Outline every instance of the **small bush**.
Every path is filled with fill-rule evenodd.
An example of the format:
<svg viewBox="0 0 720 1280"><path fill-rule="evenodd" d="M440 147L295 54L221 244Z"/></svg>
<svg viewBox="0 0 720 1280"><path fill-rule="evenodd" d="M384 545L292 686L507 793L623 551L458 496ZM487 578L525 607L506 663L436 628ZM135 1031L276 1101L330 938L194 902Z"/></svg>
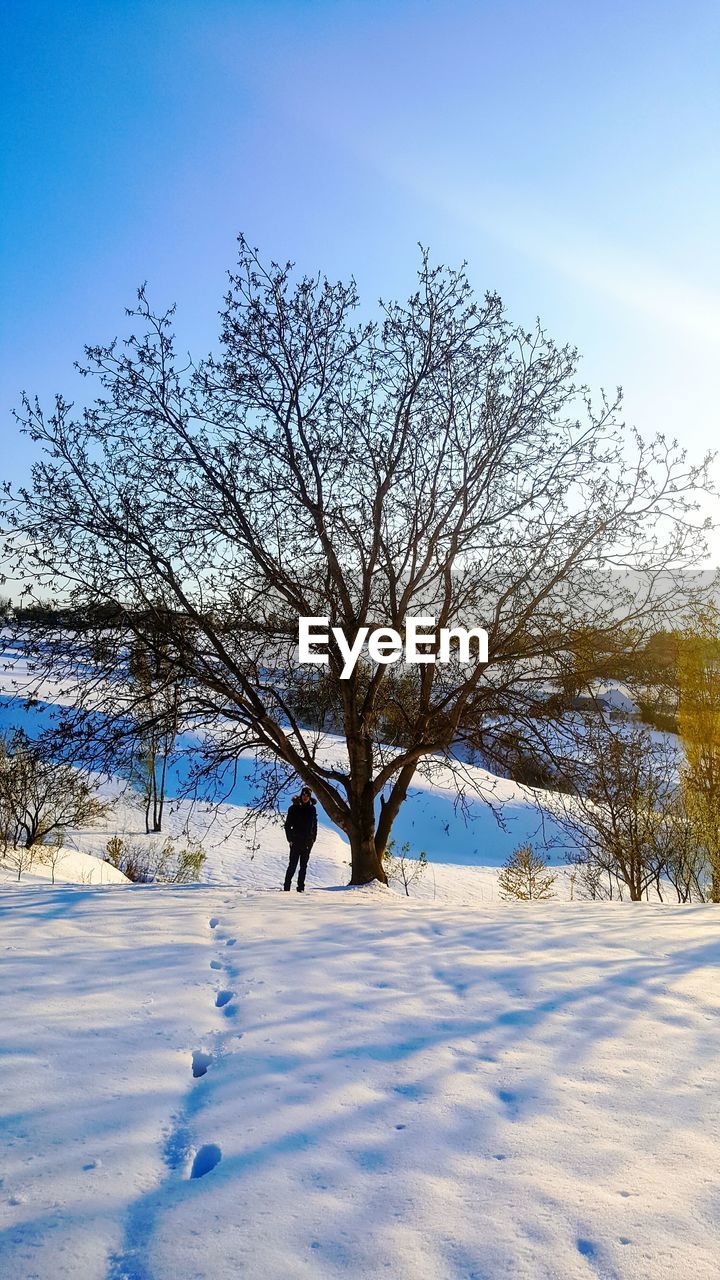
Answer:
<svg viewBox="0 0 720 1280"><path fill-rule="evenodd" d="M122 872L134 883L190 883L197 880L207 856L201 844L188 838L184 847L177 848L174 839L166 838L162 845L155 842L145 843L116 835L109 840L106 847L105 859Z"/></svg>
<svg viewBox="0 0 720 1280"><path fill-rule="evenodd" d="M399 854L394 853L395 841L391 839L388 844L383 856L388 881L395 880L403 885L406 895L410 896L409 887L421 877L427 866L427 854L421 850L416 857L410 857L410 845L407 841L402 844Z"/></svg>
<svg viewBox="0 0 720 1280"><path fill-rule="evenodd" d="M530 844L521 846L513 852L501 869L497 880L501 898L525 901L536 900L547 900L556 896L553 887L557 877L548 869L545 860L533 850Z"/></svg>

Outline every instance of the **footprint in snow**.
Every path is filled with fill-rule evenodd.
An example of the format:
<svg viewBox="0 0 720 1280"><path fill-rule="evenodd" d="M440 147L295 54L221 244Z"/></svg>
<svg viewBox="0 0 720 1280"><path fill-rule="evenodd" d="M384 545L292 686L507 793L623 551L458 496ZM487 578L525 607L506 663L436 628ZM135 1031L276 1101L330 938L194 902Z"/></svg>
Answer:
<svg viewBox="0 0 720 1280"><path fill-rule="evenodd" d="M222 967L222 963L218 960L214 959L210 961L210 968L213 970L220 970Z"/></svg>
<svg viewBox="0 0 720 1280"><path fill-rule="evenodd" d="M229 990L222 990L217 993L215 1003L215 1008L222 1008L228 1004L233 997L235 993Z"/></svg>
<svg viewBox="0 0 720 1280"><path fill-rule="evenodd" d="M206 1144L199 1149L195 1155L190 1173L190 1179L195 1179L203 1177L214 1169L220 1162L222 1158L221 1148L214 1144Z"/></svg>
<svg viewBox="0 0 720 1280"><path fill-rule="evenodd" d="M593 1259L597 1256L597 1249L595 1244L591 1241L580 1237L576 1242L576 1248L581 1255L588 1258Z"/></svg>
<svg viewBox="0 0 720 1280"><path fill-rule="evenodd" d="M209 1066L212 1061L212 1055L201 1050L195 1050L192 1054L192 1072L193 1078L200 1078L206 1074Z"/></svg>
<svg viewBox="0 0 720 1280"><path fill-rule="evenodd" d="M393 1091L402 1097L406 1098L413 1101L420 1101L423 1097L425 1092L423 1088L419 1083L410 1082L408 1083L403 1083L393 1086Z"/></svg>
<svg viewBox="0 0 720 1280"><path fill-rule="evenodd" d="M525 1103L526 1099L525 1095L521 1092L505 1088L497 1089L497 1097L500 1102L504 1104L508 1114L511 1119L517 1119L520 1115Z"/></svg>
<svg viewBox="0 0 720 1280"><path fill-rule="evenodd" d="M219 918L213 916L209 921L209 926L211 929L215 929L219 923Z"/></svg>
<svg viewBox="0 0 720 1280"><path fill-rule="evenodd" d="M225 945L228 946L232 946L236 945L237 939L235 938L231 938L226 941Z"/></svg>

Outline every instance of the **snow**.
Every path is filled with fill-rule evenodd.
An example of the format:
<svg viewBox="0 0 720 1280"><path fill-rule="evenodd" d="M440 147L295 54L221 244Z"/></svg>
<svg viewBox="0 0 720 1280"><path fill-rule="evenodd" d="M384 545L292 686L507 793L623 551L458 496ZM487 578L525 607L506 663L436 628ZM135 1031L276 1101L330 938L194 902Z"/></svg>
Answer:
<svg viewBox="0 0 720 1280"><path fill-rule="evenodd" d="M20 1280L207 1280L233 1276L431 1280L508 1277L716 1278L717 1274L720 1041L717 914L713 906L534 904L463 907L403 898L381 887L285 894L216 886L38 887L20 885L1 891L4 1163L0 1191L0 1274Z"/></svg>
<svg viewBox="0 0 720 1280"><path fill-rule="evenodd" d="M447 863L475 868L499 867L520 843L531 841L553 862L562 861L565 838L554 821L551 810L552 795L494 775L485 768L467 763L457 765L464 797L459 803L456 780L450 768L437 760L428 763L429 775L418 772L392 832L398 848L407 840L415 857L423 849L435 865ZM180 737L183 753L168 768L167 795L182 819L168 824L176 832L188 821L201 833L209 824L211 811L207 804L196 804L193 810L183 798L189 758L197 741L187 734ZM253 761L250 753L243 753L237 762L236 777L219 808L221 819L210 838L213 846L233 827L245 819L253 799ZM31 738L49 726L56 703L40 702L29 709L19 698L8 697L0 707L0 728L9 729L20 724ZM335 763L347 767L346 745L338 736L324 734L318 744L317 757L325 764ZM347 862L350 848L319 807L318 824ZM139 806L125 806L127 835L144 830ZM285 850L285 840L277 818L259 829L275 848L274 828L279 834L280 847ZM118 830L117 823L102 828L104 839L81 845L102 854L109 832ZM102 796L119 796L119 784L98 779ZM253 842L250 837L245 843L250 851ZM212 874L209 864L204 879Z"/></svg>
<svg viewBox="0 0 720 1280"><path fill-rule="evenodd" d="M100 795L115 800L113 814L95 828L67 830L66 838L74 843L56 869L56 882L101 884L127 879L103 858L109 838L116 835L136 845L150 845L169 836L182 846L186 830L203 844L207 857L201 873L201 882L213 885L232 885L245 890L276 889L282 885L288 859L288 847L281 820L271 819L243 824L251 816L246 806L224 804L217 807L177 800L167 811L163 832L155 836L145 836L142 806L122 794L115 783L100 783ZM433 861L410 887L411 896L422 900L481 906L498 900L497 867ZM350 875L350 853L346 839L321 816L306 879L310 888L328 888L346 884ZM489 856L499 860L494 841L507 841L507 834L498 828L490 809L484 808L475 822L484 821ZM556 866L555 897L568 900L571 892L571 867ZM432 810L433 790L418 793L429 824L441 812L444 798L439 791L437 811ZM21 884L49 880L51 869L35 864L30 872L22 872ZM452 849L457 848L459 859L463 857L463 836L468 832L461 817L456 815ZM18 875L0 862L0 889L4 881L16 882ZM405 894L399 879L391 884L395 892Z"/></svg>
<svg viewBox="0 0 720 1280"><path fill-rule="evenodd" d="M607 709L617 711L631 716L638 714L638 706L629 689L626 685L620 682L602 682L596 681L593 685L594 696L601 700Z"/></svg>
<svg viewBox="0 0 720 1280"><path fill-rule="evenodd" d="M53 887L49 868L36 866L18 882L0 869L0 1020L4 1071L0 1113L4 1158L0 1176L0 1277L15 1280L218 1280L238 1276L288 1280L500 1280L656 1280L717 1278L720 1213L716 1185L720 1072L720 944L715 906L571 902L569 869L557 866L556 901L513 905L498 898L497 867L523 839L558 855L551 797L466 764L466 805L457 807L451 775L441 764L418 778L393 834L431 858L407 899L399 885L348 889L349 845L321 814L304 896L280 892L288 851L280 818L251 824L250 762L241 761L236 785L219 808L182 798L179 772L172 772L163 835L145 836L140 805L113 781L101 783L115 809L99 828L70 831ZM188 831L208 852L200 886L138 886L99 858L112 834L147 843ZM18 701L5 709L2 723L38 724L51 708L23 711ZM343 757L340 741L327 734L317 748L326 760ZM46 688L48 703L62 701L63 690ZM487 801L502 805L501 825Z"/></svg>
<svg viewBox="0 0 720 1280"><path fill-rule="evenodd" d="M62 846L57 852L53 847L53 856L56 860L54 873L55 883L69 883L99 885L114 883L130 883L123 873L100 857L78 849ZM40 861L43 852L42 847L38 847L30 869L21 873L21 884L52 882L53 871L52 867ZM4 884L17 882L17 868L13 871L9 863L0 857L0 890Z"/></svg>
<svg viewBox="0 0 720 1280"><path fill-rule="evenodd" d="M530 841L553 863L563 862L566 839L553 818L552 795L498 776L477 765L456 761L454 772L439 761L425 761L416 775L392 832L398 848L407 840L415 857L423 849L436 869L442 864L476 870L484 892L495 884L496 876L487 874L487 867L500 867L518 845ZM73 701L62 682L47 678L40 681L22 650L13 646L6 632L0 664L0 728L8 729L20 724L31 737L50 727L55 709ZM253 761L249 752L239 757L234 783L228 784L219 822L209 840L214 849L246 815L253 798ZM187 753L170 764L166 790L180 817L168 824L178 833L187 822L201 835L211 819L203 820L201 805L192 812L183 798L188 766ZM348 844L319 807L318 822L332 865L322 883L336 883L338 863L349 861ZM317 734L316 757L323 765L347 768L347 750L343 738L329 733ZM280 826L261 824L263 845L285 856L285 840ZM128 835L142 830L139 808L125 805L123 821ZM218 873L216 866L223 852L209 859L203 874L203 880L228 879L225 871ZM76 841L85 849L102 855L107 839L107 832L102 840ZM230 880L238 880L237 847L233 841L230 858ZM253 866L247 865L239 880L260 888ZM178 739L184 753L191 752L199 740L186 733ZM102 795L118 795L117 784L102 783ZM324 855L319 845L312 856L317 868ZM32 693L35 702L30 707L22 700ZM252 853L252 841L249 837L242 846ZM458 777L464 795L458 802ZM266 887L278 882L274 867L273 876Z"/></svg>

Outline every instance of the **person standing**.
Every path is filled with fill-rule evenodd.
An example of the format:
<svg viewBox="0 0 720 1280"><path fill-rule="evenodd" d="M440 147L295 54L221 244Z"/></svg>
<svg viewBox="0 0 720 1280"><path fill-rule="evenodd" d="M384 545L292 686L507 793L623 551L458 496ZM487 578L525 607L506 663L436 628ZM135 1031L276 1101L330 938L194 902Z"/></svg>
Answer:
<svg viewBox="0 0 720 1280"><path fill-rule="evenodd" d="M309 787L304 786L298 796L294 797L285 820L284 829L290 846L288 867L285 875L284 890L290 891L293 877L299 864L297 892L304 892L307 867L311 850L317 836L317 819L316 802Z"/></svg>

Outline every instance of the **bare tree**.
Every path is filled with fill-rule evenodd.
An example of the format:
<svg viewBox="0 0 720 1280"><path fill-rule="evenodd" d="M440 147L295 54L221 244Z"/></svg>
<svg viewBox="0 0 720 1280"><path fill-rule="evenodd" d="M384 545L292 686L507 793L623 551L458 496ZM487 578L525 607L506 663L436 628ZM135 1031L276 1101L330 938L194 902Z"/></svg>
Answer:
<svg viewBox="0 0 720 1280"><path fill-rule="evenodd" d="M711 870L710 895L713 902L720 902L720 610L715 604L695 614L690 627L683 633L678 651L679 704L678 721L685 754L682 783L685 811L694 828L696 841L705 851Z"/></svg>
<svg viewBox="0 0 720 1280"><path fill-rule="evenodd" d="M33 846L37 854L36 861L51 869L51 883L55 885L55 878L57 869L66 858L68 852L64 845L64 832L60 829L54 832L53 836L48 843L41 846Z"/></svg>
<svg viewBox="0 0 720 1280"><path fill-rule="evenodd" d="M176 740L179 715L179 684L174 666L168 659L167 648L161 636L150 635L150 644L142 643L136 636L130 646L128 668L130 679L137 695L133 700L137 733L136 747L133 753L133 773L138 778L144 797L146 833L159 833L162 829L166 790L168 762Z"/></svg>
<svg viewBox="0 0 720 1280"><path fill-rule="evenodd" d="M663 874L676 893L678 902L707 901L712 895L712 864L706 848L699 842L696 824L688 813L685 803L685 797L681 789L666 811L664 817L665 855L663 861Z"/></svg>
<svg viewBox="0 0 720 1280"><path fill-rule="evenodd" d="M598 901L611 900L615 897L622 898L622 888L615 873L594 860L587 849L576 850L567 858L573 869L569 872L570 892L570 900L574 901L576 896L582 900Z"/></svg>
<svg viewBox="0 0 720 1280"><path fill-rule="evenodd" d="M37 860L39 850L37 846L28 847L24 845L14 846L9 844L4 837L0 843L4 862L9 869L17 873L17 881L20 882L23 872L29 872Z"/></svg>
<svg viewBox="0 0 720 1280"><path fill-rule="evenodd" d="M98 799L91 784L72 766L48 760L21 730L16 730L11 736L0 738L0 823L6 855L17 868L19 880L23 869L27 869L35 858L44 859L38 849L50 836L69 827L92 825L107 813L110 806Z"/></svg>
<svg viewBox="0 0 720 1280"><path fill-rule="evenodd" d="M423 253L416 290L407 304L382 304L379 322L355 323L356 285L294 277L292 266L264 265L241 237L238 270L229 278L219 354L196 365L176 360L170 314L156 315L141 290L127 343L87 348L83 372L97 385L97 398L79 414L60 396L50 414L26 398L21 423L43 450L30 486L8 500L10 535L24 579L65 582L63 624L34 651L38 671L59 671L76 699L67 739L77 751L81 726L100 710L120 736L130 683L123 680L129 643L162 633L174 674L189 690L184 716L203 740L195 776L225 777L247 749L283 776L299 775L350 841L353 883L386 879L381 858L415 773L445 756L470 732L481 746L482 726L528 722L541 688L560 677L564 636L584 626L611 638L631 619L636 631L655 630L677 598L677 570L694 559L703 540L692 516L696 493L707 484L706 466L690 467L675 443L627 438L618 399L593 404L575 380L576 351L510 323L496 294L474 298L464 270L433 268ZM466 662L455 649L446 663L392 666L364 659L343 679L343 653L331 639L328 667L310 671L296 662L298 616L325 617L349 639L390 626L405 637L410 617L433 616L437 628L486 625L491 663ZM324 725L337 730L339 740L325 740L312 706L315 681Z"/></svg>
<svg viewBox="0 0 720 1280"><path fill-rule="evenodd" d="M566 766L565 783L570 795L556 806L555 818L570 836L575 849L569 858L577 867L583 896L607 898L622 896L624 887L632 901L640 901L652 885L662 900L663 882L672 850L677 810L680 754L670 741L640 725L626 722L613 722L599 713L585 718L584 731L578 738L578 759Z"/></svg>

